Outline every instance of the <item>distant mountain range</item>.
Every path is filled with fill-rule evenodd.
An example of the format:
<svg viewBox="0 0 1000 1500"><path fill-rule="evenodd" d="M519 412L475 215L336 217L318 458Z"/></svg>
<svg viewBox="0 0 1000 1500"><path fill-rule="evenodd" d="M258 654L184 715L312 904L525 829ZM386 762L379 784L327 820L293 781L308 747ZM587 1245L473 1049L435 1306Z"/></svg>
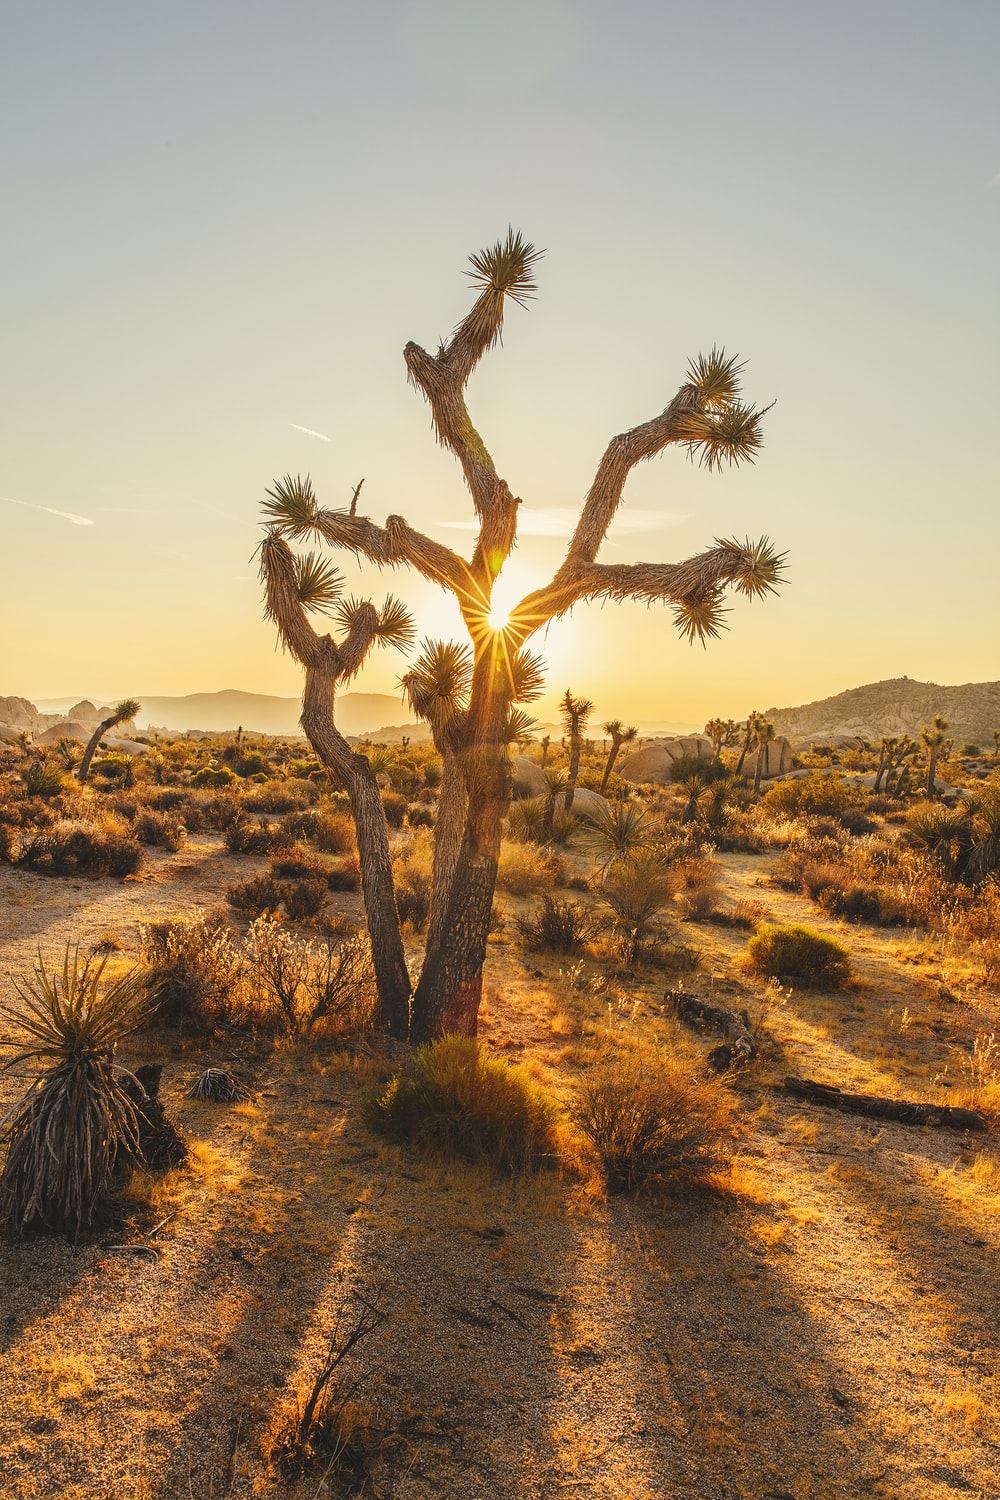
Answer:
<svg viewBox="0 0 1000 1500"><path fill-rule="evenodd" d="M971 742L993 749L993 731L1000 728L1000 681L949 686L920 682L904 677L861 686L797 708L768 708L765 717L773 723L779 735L786 735L792 742L838 734L877 739L883 735L914 735L938 713L949 721L951 735L958 743Z"/></svg>
<svg viewBox="0 0 1000 1500"><path fill-rule="evenodd" d="M234 730L241 725L248 731L276 735L300 734L301 699L231 690L210 693L199 693L181 696L136 695L143 706L135 722L139 729L154 727L177 732L196 730L220 732ZM399 733L423 733L423 726L405 724L406 713L401 699L385 694L348 693L337 697L336 716L338 725L345 734L355 736L373 732L390 725L399 727ZM63 713L79 701L80 694L70 697L38 701L37 709L46 716ZM91 701L102 704L107 700L100 698Z"/></svg>

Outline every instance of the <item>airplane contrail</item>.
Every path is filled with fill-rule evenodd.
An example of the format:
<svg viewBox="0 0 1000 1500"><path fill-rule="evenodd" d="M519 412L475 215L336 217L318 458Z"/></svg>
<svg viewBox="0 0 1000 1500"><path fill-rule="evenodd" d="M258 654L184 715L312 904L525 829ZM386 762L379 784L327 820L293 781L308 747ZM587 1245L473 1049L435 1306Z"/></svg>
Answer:
<svg viewBox="0 0 1000 1500"><path fill-rule="evenodd" d="M289 424L293 429L305 434L309 435L328 443L331 441L330 437L317 431L308 428L293 422Z"/></svg>
<svg viewBox="0 0 1000 1500"><path fill-rule="evenodd" d="M92 519L58 509L19 500L4 496L7 502L24 507L47 513L66 519L75 525L88 526L96 524Z"/></svg>

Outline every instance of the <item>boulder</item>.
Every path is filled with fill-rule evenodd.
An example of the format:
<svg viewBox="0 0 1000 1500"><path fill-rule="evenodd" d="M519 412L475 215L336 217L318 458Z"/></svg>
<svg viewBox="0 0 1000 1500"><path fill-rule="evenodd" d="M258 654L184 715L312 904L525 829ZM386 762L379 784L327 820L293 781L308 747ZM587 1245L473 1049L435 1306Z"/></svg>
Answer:
<svg viewBox="0 0 1000 1500"><path fill-rule="evenodd" d="M9 743L18 743L24 730L7 725L0 725L0 742Z"/></svg>
<svg viewBox="0 0 1000 1500"><path fill-rule="evenodd" d="M0 725L18 730L23 729L32 729L38 726L40 720L44 721L44 716L40 715L34 704L24 698L15 696L0 696Z"/></svg>
<svg viewBox="0 0 1000 1500"><path fill-rule="evenodd" d="M670 781L670 771L675 760L683 756L696 756L713 759L713 748L710 740L702 736L685 736L649 743L625 758L615 769L625 779L634 783L665 784Z"/></svg>
<svg viewBox="0 0 1000 1500"><path fill-rule="evenodd" d="M761 779L770 779L791 771L792 767L792 748L788 739L783 736L749 752L744 763L744 776L755 780L758 756L763 756Z"/></svg>
<svg viewBox="0 0 1000 1500"><path fill-rule="evenodd" d="M815 748L823 748L827 747L836 750L864 750L865 742L861 737L844 734L832 734L826 736L818 735L795 744L792 748L794 753L809 753Z"/></svg>
<svg viewBox="0 0 1000 1500"><path fill-rule="evenodd" d="M102 743L105 748L124 753L135 755L147 753L149 746L145 743L128 738L105 737Z"/></svg>
<svg viewBox="0 0 1000 1500"><path fill-rule="evenodd" d="M544 773L539 765L525 756L515 755L512 758L513 780L513 795L516 800L544 796L548 789Z"/></svg>
<svg viewBox="0 0 1000 1500"><path fill-rule="evenodd" d="M94 730L75 720L70 720L57 723L35 737L35 743L42 744L50 744L58 742L61 738L74 739L86 744Z"/></svg>
<svg viewBox="0 0 1000 1500"><path fill-rule="evenodd" d="M600 794L590 789L578 787L575 791L571 811L573 815L586 819L601 810L606 810L610 807L607 799ZM563 805L564 799L560 799L556 806Z"/></svg>
<svg viewBox="0 0 1000 1500"><path fill-rule="evenodd" d="M102 715L93 703L88 700L81 700L68 711L67 718L91 726L91 732L102 719Z"/></svg>

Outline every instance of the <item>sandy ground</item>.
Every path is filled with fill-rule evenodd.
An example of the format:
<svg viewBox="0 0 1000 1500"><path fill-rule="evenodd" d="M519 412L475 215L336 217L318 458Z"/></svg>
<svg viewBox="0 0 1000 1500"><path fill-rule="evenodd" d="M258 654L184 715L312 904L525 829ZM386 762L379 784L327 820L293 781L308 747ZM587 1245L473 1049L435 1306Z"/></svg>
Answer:
<svg viewBox="0 0 1000 1500"><path fill-rule="evenodd" d="M359 1357L371 1373L364 1394L395 1432L370 1492L394 1500L545 1500L551 1496L637 1500L822 1500L833 1495L925 1500L1000 1494L997 1377L1000 1180L979 1137L877 1124L798 1107L764 1086L784 1070L928 1098L960 1045L996 1019L990 1002L911 935L825 923L808 901L759 885L767 859L725 856L727 895L753 894L782 916L833 928L851 947L861 980L842 995L785 994L767 1006L771 1055L762 1072L742 1086L752 1124L726 1192L655 1207L604 1197L571 1173L509 1185L470 1168L431 1166L374 1140L357 1109L374 1065L292 1049L241 1057L147 1037L139 1049L166 1061L163 1094L193 1147L191 1166L154 1187L149 1215L76 1247L40 1237L0 1248L0 1496L138 1500L330 1494L322 1478L284 1485L263 1472L259 1430L304 1385L354 1288L378 1296L389 1317ZM219 904L227 882L257 866L204 835L173 857L154 853L140 879L60 882L0 868L0 948L4 972L25 970L39 944L53 958L68 939L88 945L109 931L133 948L139 922ZM662 1008L663 977L618 988L614 1003L588 989L585 963L568 1004L567 962L528 956L504 940L491 947L484 1036L564 1093L572 1088L581 1036L608 1023L673 1036ZM764 995L738 967L745 932L692 924L682 931L706 953L687 988L736 997L765 1013ZM186 1085L209 1060L237 1067L253 1086L251 1102L229 1109L185 1099ZM0 1079L0 1104L17 1096L11 1076Z"/></svg>

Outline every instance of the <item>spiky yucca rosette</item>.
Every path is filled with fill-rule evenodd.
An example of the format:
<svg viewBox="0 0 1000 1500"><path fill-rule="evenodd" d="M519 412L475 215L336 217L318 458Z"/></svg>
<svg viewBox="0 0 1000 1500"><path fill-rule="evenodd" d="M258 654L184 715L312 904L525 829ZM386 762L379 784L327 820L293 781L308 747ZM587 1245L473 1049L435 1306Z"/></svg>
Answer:
<svg viewBox="0 0 1000 1500"><path fill-rule="evenodd" d="M0 1018L12 1032L1 1040L15 1049L4 1070L28 1063L42 1069L27 1092L0 1123L8 1149L0 1180L0 1229L16 1234L32 1226L73 1234L90 1225L116 1166L139 1157L139 1120L127 1085L136 1081L114 1063L114 1049L149 1013L148 993L141 971L133 969L101 990L107 959L80 964L78 951L67 946L61 973L48 973L41 955L30 979L13 980L23 1007L0 1007Z"/></svg>

